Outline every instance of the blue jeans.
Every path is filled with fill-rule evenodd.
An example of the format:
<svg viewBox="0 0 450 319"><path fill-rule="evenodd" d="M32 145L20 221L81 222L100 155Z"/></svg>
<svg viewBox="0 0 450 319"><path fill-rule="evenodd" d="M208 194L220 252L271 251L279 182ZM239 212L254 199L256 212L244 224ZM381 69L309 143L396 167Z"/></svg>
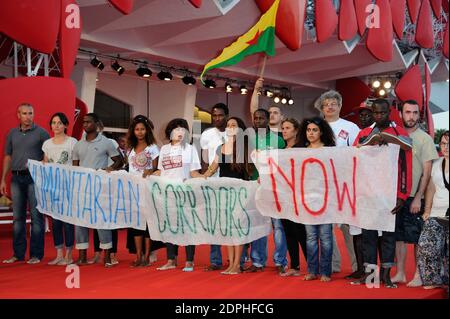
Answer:
<svg viewBox="0 0 450 319"><path fill-rule="evenodd" d="M267 236L265 236L261 238L250 243L251 247L250 257L252 261L252 264L257 267L265 267L267 260L268 253L267 240ZM243 255L242 253L240 263L241 266L245 265L244 264L245 256L244 258L244 253L246 250L244 245Z"/></svg>
<svg viewBox="0 0 450 319"><path fill-rule="evenodd" d="M13 175L11 182L11 190L13 205L13 246L14 256L20 260L24 260L27 247L26 230L26 223L27 203L29 208L31 217L30 255L31 258L35 257L41 260L44 255L44 241L45 227L44 216L36 209L37 203L34 190L34 184L31 175Z"/></svg>
<svg viewBox="0 0 450 319"><path fill-rule="evenodd" d="M74 245L74 235L75 237L74 225L67 223L57 219L53 218L52 223L52 229L54 244L56 249L63 249L65 241L65 248L72 248Z"/></svg>
<svg viewBox="0 0 450 319"><path fill-rule="evenodd" d="M88 249L89 247L89 228L88 228L81 226L76 225L75 227L76 231L76 249L82 250L83 249ZM100 241L100 249L110 249L113 247L112 242L112 234L111 230L103 230L99 229L98 232L99 237Z"/></svg>
<svg viewBox="0 0 450 319"><path fill-rule="evenodd" d="M287 256L287 245L286 238L283 226L280 219L271 218L274 232L274 236L275 250L273 256L273 261L276 266L281 266L286 267L288 263Z"/></svg>
<svg viewBox="0 0 450 319"><path fill-rule="evenodd" d="M221 249L221 245L211 245L210 248L210 263L211 265L222 266L222 258Z"/></svg>
<svg viewBox="0 0 450 319"><path fill-rule="evenodd" d="M307 255L308 273L316 275L320 274L325 276L330 277L332 272L332 263L333 241L332 234L333 228L333 224L323 224L321 225L305 225L307 236ZM319 263L319 243L320 245L320 266Z"/></svg>

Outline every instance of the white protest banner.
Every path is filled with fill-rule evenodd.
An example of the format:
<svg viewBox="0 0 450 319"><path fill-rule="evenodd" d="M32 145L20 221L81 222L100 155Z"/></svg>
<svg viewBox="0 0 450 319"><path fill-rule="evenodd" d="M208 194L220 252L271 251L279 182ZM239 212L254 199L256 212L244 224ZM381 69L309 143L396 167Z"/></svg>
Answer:
<svg viewBox="0 0 450 319"><path fill-rule="evenodd" d="M256 202L258 210L264 215L276 218L282 218L305 224L323 224L332 223L347 224L366 229L389 231L395 231L395 216L390 212L396 205L399 148L396 144L387 146L343 147L325 147L318 149L304 148L264 151L259 152L257 166L260 176L261 184L256 193Z"/></svg>
<svg viewBox="0 0 450 319"><path fill-rule="evenodd" d="M56 219L76 225L98 229L134 228L144 230L146 226L146 219L142 212L148 210L148 200L145 199L147 191L143 179L123 171L108 173L104 171L96 171L92 169L73 166L47 163L43 163L29 159L28 166L35 184L35 192L39 211Z"/></svg>
<svg viewBox="0 0 450 319"><path fill-rule="evenodd" d="M162 177L150 176L146 180L150 196L151 206L148 222L151 239L182 245L214 244L223 245L234 245L245 244L270 234L272 230L271 219L263 216L256 210L255 201L255 192L258 186L257 182L251 182L230 178L212 178L206 179L200 178L190 179L183 182L178 182Z"/></svg>

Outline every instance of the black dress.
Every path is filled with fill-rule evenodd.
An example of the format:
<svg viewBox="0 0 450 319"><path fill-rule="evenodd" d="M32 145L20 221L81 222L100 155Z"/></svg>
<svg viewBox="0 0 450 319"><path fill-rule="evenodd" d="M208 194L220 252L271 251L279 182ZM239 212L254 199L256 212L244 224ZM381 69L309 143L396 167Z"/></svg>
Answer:
<svg viewBox="0 0 450 319"><path fill-rule="evenodd" d="M242 164L242 166L240 170L233 170L232 168L232 164L233 160L232 155L227 155L222 153L221 149L223 148L219 146L216 153L219 157L220 161L219 162L219 170L220 168L219 176L222 177L236 178L238 179L247 180L249 179L249 175L244 168Z"/></svg>

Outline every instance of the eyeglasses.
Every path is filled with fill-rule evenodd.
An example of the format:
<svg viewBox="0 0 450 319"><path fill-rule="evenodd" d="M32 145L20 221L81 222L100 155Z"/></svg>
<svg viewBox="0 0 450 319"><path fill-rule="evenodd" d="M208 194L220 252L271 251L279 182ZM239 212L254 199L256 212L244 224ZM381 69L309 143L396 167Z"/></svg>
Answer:
<svg viewBox="0 0 450 319"><path fill-rule="evenodd" d="M322 107L331 107L335 108L339 106L339 104L335 102L331 102L333 103L326 103L322 104Z"/></svg>
<svg viewBox="0 0 450 319"><path fill-rule="evenodd" d="M439 144L441 148L448 148L449 147L449 143L444 143L442 142Z"/></svg>

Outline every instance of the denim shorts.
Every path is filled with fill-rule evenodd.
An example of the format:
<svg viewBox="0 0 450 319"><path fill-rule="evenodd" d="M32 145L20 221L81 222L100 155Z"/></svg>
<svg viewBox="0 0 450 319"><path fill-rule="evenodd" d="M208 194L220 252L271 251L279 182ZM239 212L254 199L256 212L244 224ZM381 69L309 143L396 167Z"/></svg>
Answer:
<svg viewBox="0 0 450 319"><path fill-rule="evenodd" d="M401 241L413 244L417 244L422 230L424 221L423 221L422 217L424 205L423 200L422 200L420 212L416 214L412 214L410 211L410 206L414 198L410 196L405 202L403 206L400 211L396 215L396 224L395 231L396 241Z"/></svg>

